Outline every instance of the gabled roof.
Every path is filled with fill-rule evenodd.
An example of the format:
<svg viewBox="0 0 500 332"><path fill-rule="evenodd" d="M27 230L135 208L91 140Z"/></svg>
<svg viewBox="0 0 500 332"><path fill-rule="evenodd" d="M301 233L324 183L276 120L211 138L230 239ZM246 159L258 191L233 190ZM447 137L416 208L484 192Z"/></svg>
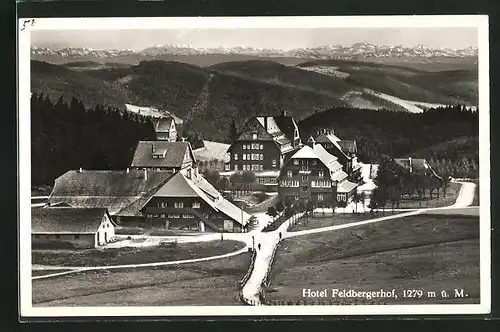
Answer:
<svg viewBox="0 0 500 332"><path fill-rule="evenodd" d="M327 152L321 144L315 144L314 147L314 151L315 153L323 163L326 166L331 170L329 171L336 171L342 168L342 165L338 162L338 158L334 156Z"/></svg>
<svg viewBox="0 0 500 332"><path fill-rule="evenodd" d="M32 216L31 221L32 233L96 233L104 217L108 213L106 208L51 208L47 207L45 208L38 208L32 209Z"/></svg>
<svg viewBox="0 0 500 332"><path fill-rule="evenodd" d="M64 174L55 180L55 185L48 201L51 205L61 203L65 203L77 208L108 208L110 214L115 214L129 206L133 203L145 197L149 198L172 174L166 171L147 171L147 179L144 179L144 171L140 170L120 171L98 171L86 170L82 172L74 171L69 171Z"/></svg>
<svg viewBox="0 0 500 332"><path fill-rule="evenodd" d="M341 139L336 136L332 133L325 134L323 133L316 137L316 142L321 143L333 143L341 141Z"/></svg>
<svg viewBox="0 0 500 332"><path fill-rule="evenodd" d="M195 162L195 158L190 146L189 142L151 141L139 141L135 151L131 166L140 168L145 167L159 167L180 168L182 165L187 151L189 153L194 163ZM156 154L164 155L164 158L153 158L153 145Z"/></svg>
<svg viewBox="0 0 500 332"><path fill-rule="evenodd" d="M315 153L313 149L307 145L304 145L303 147L299 149L296 153L291 156L291 159L319 159L319 156Z"/></svg>
<svg viewBox="0 0 500 332"><path fill-rule="evenodd" d="M236 141L244 141L253 140L253 134L256 133L257 135L257 140L266 141L273 141L279 146L280 146L292 143L290 138L283 132L276 122L274 117L268 116L257 116L250 118L244 123Z"/></svg>
<svg viewBox="0 0 500 332"><path fill-rule="evenodd" d="M413 171L425 171L429 169L429 167L425 159L420 159L406 158L398 158L394 159L397 164L403 167L408 170L410 169L410 164Z"/></svg>
<svg viewBox="0 0 500 332"><path fill-rule="evenodd" d="M294 159L317 159L327 167L331 172L335 172L334 176L339 181L347 177L347 174L341 170L342 166L338 161L337 157L330 154L325 150L321 144L315 144L313 149L309 145L305 145L296 152L291 157L287 163ZM345 177L342 176L345 175Z"/></svg>
<svg viewBox="0 0 500 332"><path fill-rule="evenodd" d="M189 178L181 172L177 172L166 184L164 184L153 197L198 197L202 199L215 210L223 213L235 221L241 224L243 215L243 225L249 222L250 215L225 199L201 174L198 174Z"/></svg>
<svg viewBox="0 0 500 332"><path fill-rule="evenodd" d="M294 119L290 116L281 115L279 116L274 117L274 121L289 140L293 141L295 134L295 130L298 130L298 127Z"/></svg>
<svg viewBox="0 0 500 332"><path fill-rule="evenodd" d="M357 153L357 148L356 141L354 140L342 140L338 142L338 143L342 150L342 151L350 153Z"/></svg>
<svg viewBox="0 0 500 332"><path fill-rule="evenodd" d="M174 119L170 117L165 117L163 118L154 118L153 121L155 132L170 132L170 129L173 121L175 125L175 123Z"/></svg>

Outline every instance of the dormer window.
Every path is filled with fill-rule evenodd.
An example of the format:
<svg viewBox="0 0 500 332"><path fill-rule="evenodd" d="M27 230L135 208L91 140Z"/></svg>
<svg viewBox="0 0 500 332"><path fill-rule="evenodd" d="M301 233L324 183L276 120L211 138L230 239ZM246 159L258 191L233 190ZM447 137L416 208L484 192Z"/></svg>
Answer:
<svg viewBox="0 0 500 332"><path fill-rule="evenodd" d="M166 150L162 150L164 151L153 151L152 155L153 159L161 159L165 158L166 152Z"/></svg>
<svg viewBox="0 0 500 332"><path fill-rule="evenodd" d="M294 159L294 165L298 165L299 164L299 160L298 159Z"/></svg>
<svg viewBox="0 0 500 332"><path fill-rule="evenodd" d="M254 141L255 140L257 139L257 133L252 133L252 137Z"/></svg>

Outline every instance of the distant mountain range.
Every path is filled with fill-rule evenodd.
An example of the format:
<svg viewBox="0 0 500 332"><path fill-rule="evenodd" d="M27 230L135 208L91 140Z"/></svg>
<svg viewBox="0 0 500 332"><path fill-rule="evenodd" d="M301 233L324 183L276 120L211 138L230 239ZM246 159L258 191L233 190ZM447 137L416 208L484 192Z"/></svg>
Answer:
<svg viewBox="0 0 500 332"><path fill-rule="evenodd" d="M287 50L245 47L232 47L202 48L185 45L158 45L138 51L127 49L94 49L85 47L54 49L43 47L31 47L31 55L35 58L39 56L57 56L65 58L85 57L106 58L125 56L154 57L169 55L181 56L196 55L241 55L270 58L275 57L286 57L310 59L354 59L359 60L363 59L392 58L410 58L414 57L437 58L441 57L450 58L478 57L478 50L475 46L462 49L438 48L431 48L421 45L415 47L378 45L362 42L350 46L334 45L328 45L311 48L299 48Z"/></svg>

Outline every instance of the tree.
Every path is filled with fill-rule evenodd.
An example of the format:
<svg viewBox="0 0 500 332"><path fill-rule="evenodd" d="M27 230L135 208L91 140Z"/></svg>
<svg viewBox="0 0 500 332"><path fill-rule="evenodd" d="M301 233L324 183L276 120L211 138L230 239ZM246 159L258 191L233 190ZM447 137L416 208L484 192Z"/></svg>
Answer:
<svg viewBox="0 0 500 332"><path fill-rule="evenodd" d="M268 206L267 214L272 217L273 223L275 220L275 218L277 214L277 212L274 206L270 206L269 208Z"/></svg>
<svg viewBox="0 0 500 332"><path fill-rule="evenodd" d="M336 214L335 213L335 210L338 204L337 196L338 182L336 181L335 180L332 186L332 198L330 201L330 205L332 209L332 215Z"/></svg>
<svg viewBox="0 0 500 332"><path fill-rule="evenodd" d="M355 213L358 213L358 203L361 202L361 195L356 191L353 195L352 199L355 204Z"/></svg>
<svg viewBox="0 0 500 332"><path fill-rule="evenodd" d="M235 121L235 119L232 119L232 120L229 132L228 139L230 143L233 143L238 138L237 135L238 133Z"/></svg>
<svg viewBox="0 0 500 332"><path fill-rule="evenodd" d="M306 204L306 211L309 215L309 212L314 218L314 209L315 207L312 201L308 200Z"/></svg>
<svg viewBox="0 0 500 332"><path fill-rule="evenodd" d="M255 184L256 178L255 173L254 173L251 171L244 171L241 176L241 181L245 186L248 193L250 191L250 187L254 182Z"/></svg>
<svg viewBox="0 0 500 332"><path fill-rule="evenodd" d="M280 213L284 210L284 206L282 202L280 201L279 201L276 206L276 209L278 213Z"/></svg>

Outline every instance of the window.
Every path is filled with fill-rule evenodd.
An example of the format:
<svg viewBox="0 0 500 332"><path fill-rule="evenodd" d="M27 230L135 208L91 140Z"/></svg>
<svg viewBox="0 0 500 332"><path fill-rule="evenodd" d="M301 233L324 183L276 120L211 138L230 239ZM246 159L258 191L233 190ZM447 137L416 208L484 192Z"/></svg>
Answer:
<svg viewBox="0 0 500 332"><path fill-rule="evenodd" d="M56 239L60 239L60 235L58 234L56 234L55 237Z"/></svg>
<svg viewBox="0 0 500 332"><path fill-rule="evenodd" d="M314 159L312 162L312 165L316 165L317 163L316 159L315 161Z"/></svg>
<svg viewBox="0 0 500 332"><path fill-rule="evenodd" d="M252 166L252 170L258 171L259 169L259 165L257 164L253 165Z"/></svg>
<svg viewBox="0 0 500 332"><path fill-rule="evenodd" d="M146 218L147 217L148 218L152 218L152 215L151 214L147 214Z"/></svg>
<svg viewBox="0 0 500 332"><path fill-rule="evenodd" d="M258 183L262 185L265 184L265 178L261 177L258 178Z"/></svg>
<svg viewBox="0 0 500 332"><path fill-rule="evenodd" d="M168 214L168 218L173 218L173 215L172 214Z"/></svg>
<svg viewBox="0 0 500 332"><path fill-rule="evenodd" d="M263 154L260 154L260 159L262 162L263 158Z"/></svg>
<svg viewBox="0 0 500 332"><path fill-rule="evenodd" d="M303 165L307 165L308 164L308 160L307 159L303 159L302 161L301 159L301 164Z"/></svg>
<svg viewBox="0 0 500 332"><path fill-rule="evenodd" d="M238 169L238 165L234 165L234 170L237 171Z"/></svg>
<svg viewBox="0 0 500 332"><path fill-rule="evenodd" d="M174 213L173 218L177 219L180 218L179 214L175 214Z"/></svg>
<svg viewBox="0 0 500 332"><path fill-rule="evenodd" d="M322 178L324 177L324 172L323 171L319 171L318 174L319 177Z"/></svg>
<svg viewBox="0 0 500 332"><path fill-rule="evenodd" d="M263 171L263 166L261 163L259 166L259 170L262 171Z"/></svg>
<svg viewBox="0 0 500 332"><path fill-rule="evenodd" d="M167 216L165 214L161 214L161 218L165 218Z"/></svg>
<svg viewBox="0 0 500 332"><path fill-rule="evenodd" d="M184 207L183 202L175 202L174 205L175 208L182 208Z"/></svg>
<svg viewBox="0 0 500 332"><path fill-rule="evenodd" d="M295 196L294 197L295 200L299 200L299 196L297 195Z"/></svg>
<svg viewBox="0 0 500 332"><path fill-rule="evenodd" d="M294 165L298 165L299 164L299 160L298 159L294 159Z"/></svg>
<svg viewBox="0 0 500 332"><path fill-rule="evenodd" d="M272 162L272 167L276 167L277 166L277 162L276 159L273 159Z"/></svg>
<svg viewBox="0 0 500 332"><path fill-rule="evenodd" d="M252 136L252 137L255 141L257 138L257 133L253 133Z"/></svg>
<svg viewBox="0 0 500 332"><path fill-rule="evenodd" d="M307 182L308 180L308 176L304 176L303 174L302 178L302 182Z"/></svg>
<svg viewBox="0 0 500 332"><path fill-rule="evenodd" d="M182 217L185 218L192 218L192 215L188 214L183 214Z"/></svg>
<svg viewBox="0 0 500 332"><path fill-rule="evenodd" d="M263 144L260 144L260 150L263 150L264 147Z"/></svg>
<svg viewBox="0 0 500 332"><path fill-rule="evenodd" d="M153 216L154 218L158 218L158 214L154 214Z"/></svg>
<svg viewBox="0 0 500 332"><path fill-rule="evenodd" d="M246 154L243 154L243 160L246 160Z"/></svg>
<svg viewBox="0 0 500 332"><path fill-rule="evenodd" d="M323 199L323 194L318 194L318 201L323 201L324 197Z"/></svg>
<svg viewBox="0 0 500 332"><path fill-rule="evenodd" d="M236 152L234 155L234 160L238 160L238 155Z"/></svg>
<svg viewBox="0 0 500 332"><path fill-rule="evenodd" d="M192 207L193 208L200 208L200 202L193 202Z"/></svg>
<svg viewBox="0 0 500 332"><path fill-rule="evenodd" d="M247 146L246 145L245 143L243 146L244 151L245 150Z"/></svg>
<svg viewBox="0 0 500 332"><path fill-rule="evenodd" d="M303 192L307 192L308 191L308 187L307 186L303 186L302 189Z"/></svg>
<svg viewBox="0 0 500 332"><path fill-rule="evenodd" d="M287 172L287 176L288 178L292 178L293 174L291 170L288 170Z"/></svg>

